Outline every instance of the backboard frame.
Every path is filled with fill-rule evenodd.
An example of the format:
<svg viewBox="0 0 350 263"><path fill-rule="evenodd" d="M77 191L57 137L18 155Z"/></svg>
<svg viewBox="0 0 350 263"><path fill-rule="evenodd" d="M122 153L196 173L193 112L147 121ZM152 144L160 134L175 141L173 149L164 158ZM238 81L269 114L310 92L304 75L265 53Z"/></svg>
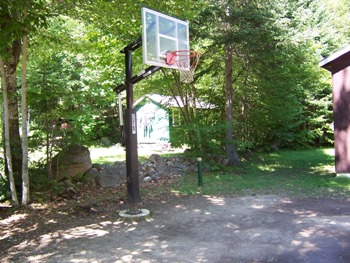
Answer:
<svg viewBox="0 0 350 263"><path fill-rule="evenodd" d="M174 17L169 16L149 8L142 7L141 11L142 13L142 37L143 57L143 61L145 64L167 68L179 69L178 68L177 64L167 64L166 59L167 53L179 50L190 50L189 39L189 23Z"/></svg>

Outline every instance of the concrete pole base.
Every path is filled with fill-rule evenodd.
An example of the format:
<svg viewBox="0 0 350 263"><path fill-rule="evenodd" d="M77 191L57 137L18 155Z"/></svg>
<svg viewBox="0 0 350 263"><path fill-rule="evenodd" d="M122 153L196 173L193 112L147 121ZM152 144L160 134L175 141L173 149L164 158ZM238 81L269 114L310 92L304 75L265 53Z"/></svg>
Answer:
<svg viewBox="0 0 350 263"><path fill-rule="evenodd" d="M130 219L140 219L145 218L149 216L150 216L150 211L146 209L141 209L140 208L139 213L135 214L131 214L130 215L129 210L123 210L119 212L119 216L123 218Z"/></svg>

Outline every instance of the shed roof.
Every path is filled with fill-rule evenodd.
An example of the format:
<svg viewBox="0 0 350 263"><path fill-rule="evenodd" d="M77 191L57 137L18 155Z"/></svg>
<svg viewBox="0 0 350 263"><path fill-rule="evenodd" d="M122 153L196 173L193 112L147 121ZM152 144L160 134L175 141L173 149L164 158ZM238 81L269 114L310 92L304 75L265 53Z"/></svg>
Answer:
<svg viewBox="0 0 350 263"><path fill-rule="evenodd" d="M324 68L334 73L335 72L340 70L350 65L350 45L349 45L337 51L328 57L319 62L319 66Z"/></svg>
<svg viewBox="0 0 350 263"><path fill-rule="evenodd" d="M136 106L140 103L147 98L156 103L168 108L184 107L183 103L179 96L176 96L176 99L170 96L166 96L157 94L150 94L142 97L135 101L134 106ZM211 109L215 108L215 106L208 103L203 103L196 101L196 108L199 109Z"/></svg>

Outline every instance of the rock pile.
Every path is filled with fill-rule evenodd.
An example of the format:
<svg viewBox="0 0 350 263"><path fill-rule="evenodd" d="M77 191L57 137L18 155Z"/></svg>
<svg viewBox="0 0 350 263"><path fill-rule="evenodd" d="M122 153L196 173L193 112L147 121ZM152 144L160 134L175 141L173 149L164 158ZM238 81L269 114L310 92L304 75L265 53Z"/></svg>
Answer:
<svg viewBox="0 0 350 263"><path fill-rule="evenodd" d="M153 180L159 180L163 178L167 178L181 177L188 173L192 173L197 172L196 159L191 160L180 156L167 158L162 157L157 154L153 154L148 158L150 159L139 166L139 174L140 178L143 182L147 182Z"/></svg>
<svg viewBox="0 0 350 263"><path fill-rule="evenodd" d="M147 162L139 163L139 174L140 182L143 183L165 179L169 179L183 176L187 173L193 173L197 172L197 164L195 158L191 159L179 156L175 157L165 158L157 154L152 154ZM125 162L116 162L111 165L102 165L94 164L92 168L84 175L84 179L92 183L95 183L103 187L117 187L121 183L126 181L126 166Z"/></svg>

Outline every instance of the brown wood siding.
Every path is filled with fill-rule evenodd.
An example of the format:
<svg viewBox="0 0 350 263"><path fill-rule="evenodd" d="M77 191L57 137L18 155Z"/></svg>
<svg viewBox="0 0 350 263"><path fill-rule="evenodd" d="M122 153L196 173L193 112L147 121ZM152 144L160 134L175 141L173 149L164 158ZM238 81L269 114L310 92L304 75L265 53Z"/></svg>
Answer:
<svg viewBox="0 0 350 263"><path fill-rule="evenodd" d="M332 73L333 99L334 131L335 163L335 169L336 173L350 173L350 45L340 50L339 50L320 62L320 66L326 69Z"/></svg>
<svg viewBox="0 0 350 263"><path fill-rule="evenodd" d="M332 76L333 94L333 103L334 125L335 153L335 167L337 173L350 173L350 66L348 66L337 72ZM347 63L350 64L350 59Z"/></svg>

